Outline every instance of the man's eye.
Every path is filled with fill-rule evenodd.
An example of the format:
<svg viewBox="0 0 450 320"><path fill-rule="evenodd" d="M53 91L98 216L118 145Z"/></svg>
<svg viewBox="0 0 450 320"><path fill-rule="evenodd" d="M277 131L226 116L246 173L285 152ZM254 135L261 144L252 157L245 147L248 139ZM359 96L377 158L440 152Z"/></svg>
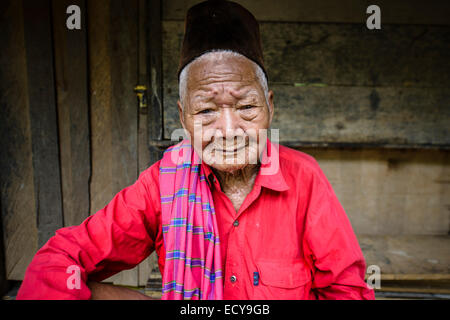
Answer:
<svg viewBox="0 0 450 320"><path fill-rule="evenodd" d="M239 109L244 110L248 110L254 108L254 106L252 105L247 105L243 106Z"/></svg>
<svg viewBox="0 0 450 320"><path fill-rule="evenodd" d="M197 113L202 114L207 114L213 111L210 109L205 109L200 111Z"/></svg>

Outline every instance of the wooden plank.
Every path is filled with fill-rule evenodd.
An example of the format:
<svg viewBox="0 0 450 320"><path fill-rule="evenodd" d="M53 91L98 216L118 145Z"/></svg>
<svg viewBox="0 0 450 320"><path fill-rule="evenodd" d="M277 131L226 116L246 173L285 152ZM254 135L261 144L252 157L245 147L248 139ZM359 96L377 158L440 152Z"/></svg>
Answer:
<svg viewBox="0 0 450 320"><path fill-rule="evenodd" d="M49 0L24 1L24 16L28 85L31 129L32 141L35 194L38 235L38 246L40 247L52 236L57 229L63 227L63 220L59 155L56 106L53 70L53 55L51 21L51 9Z"/></svg>
<svg viewBox="0 0 450 320"><path fill-rule="evenodd" d="M147 16L148 12L146 0L139 0L138 41L138 61L139 85L144 85L147 89L146 95L148 100L148 88L150 88L149 78L147 74L148 69L147 64ZM147 107L143 108L139 108L138 116L139 120L138 137L138 168L140 174L151 165L150 160L150 150L148 146L148 101L147 103ZM138 265L138 285L142 287L146 285L153 267L153 260L149 257Z"/></svg>
<svg viewBox="0 0 450 320"><path fill-rule="evenodd" d="M444 236L357 236L366 260L367 265L376 265L380 267L382 279L389 280L441 280L450 279L450 238L448 235Z"/></svg>
<svg viewBox="0 0 450 320"><path fill-rule="evenodd" d="M450 87L450 44L448 40L449 26L417 26L401 25L385 26L381 33L374 33L357 25L349 24L291 24L261 24L261 32L266 64L269 71L269 80L273 83L320 83L332 85L416 87Z"/></svg>
<svg viewBox="0 0 450 320"><path fill-rule="evenodd" d="M55 72L58 113L58 125L60 141L61 175L65 226L78 225L89 216L89 195L90 161L88 88L87 63L86 13L85 1L81 0L74 1L70 0L53 1L53 21L55 56ZM66 26L66 8L71 5L78 5L81 9L81 30L69 30Z"/></svg>
<svg viewBox="0 0 450 320"><path fill-rule="evenodd" d="M363 143L418 145L450 145L449 125L450 113L450 95L448 89L428 88L352 87L338 86L312 87L273 86L276 109L272 127L280 129L280 140L288 142L293 141Z"/></svg>
<svg viewBox="0 0 450 320"><path fill-rule="evenodd" d="M148 52L147 50L149 64L148 65L148 75L150 79L150 85L149 114L148 122L149 139L154 140L159 140L163 139L163 88L162 53L162 37L161 14L161 0L150 0L148 10L148 45L147 43Z"/></svg>
<svg viewBox="0 0 450 320"><path fill-rule="evenodd" d="M91 202L91 212L94 213L109 203L116 193L136 181L138 173L138 108L135 94L133 89L137 82L138 69L137 64L137 37L138 1L96 1L88 2L89 36L89 55L91 95L91 117L92 128L91 133L92 155ZM138 286L138 269L134 268L120 273L106 280L116 284Z"/></svg>
<svg viewBox="0 0 450 320"><path fill-rule="evenodd" d="M265 63L271 84L307 85L305 84L344 86L380 86L438 88L450 88L450 44L448 40L449 26L433 26L401 25L387 26L377 34L353 24L311 24L289 23L261 23L260 27ZM177 82L177 69L185 25L180 21L163 21L163 63L164 85Z"/></svg>
<svg viewBox="0 0 450 320"><path fill-rule="evenodd" d="M369 5L374 4L373 1L365 0L342 0L338 2L333 0L325 0L321 1L307 0L300 1L294 0L282 0L278 1L266 0L234 0L238 3L242 5L252 12L258 20L263 21L302 22L327 22L354 23L365 24L367 18L366 9ZM425 2L418 0L379 0L375 3L381 8L381 14L382 24L402 24L449 25L450 7L448 1L442 0L437 0ZM187 10L193 5L203 0L168 0L164 1L163 12L163 20L184 20Z"/></svg>
<svg viewBox="0 0 450 320"><path fill-rule="evenodd" d="M112 136L113 142L112 149L116 159L112 164L113 181L116 192L135 182L138 176L138 106L133 88L138 81L138 27L136 23L138 19L138 0L111 1L110 31L115 35L111 38L113 50L111 54L112 70L112 116ZM121 272L112 278L114 284L138 286L139 282L139 265L134 268Z"/></svg>
<svg viewBox="0 0 450 320"><path fill-rule="evenodd" d="M450 280L450 274L442 274L436 273L438 274L382 274L382 280L391 281L443 281Z"/></svg>
<svg viewBox="0 0 450 320"><path fill-rule="evenodd" d="M138 19L138 3L136 0L132 1L123 1L111 1L110 31L112 32L111 43L112 53L111 51L112 96L111 104L113 116L111 126L113 142L113 151L116 157L114 160L112 169L114 174L119 174L115 179L115 191L117 192L126 186L133 184L137 178L138 170L137 148L138 140L138 107L135 94L133 89L138 80L138 63L137 59L138 41L138 31L136 22Z"/></svg>
<svg viewBox="0 0 450 320"><path fill-rule="evenodd" d="M35 195L33 180L32 151L29 107L28 102L27 74L24 35L24 27L21 1L8 0L0 2L0 37L2 41L2 49L0 53L0 149L1 214L5 256L6 260L6 279L11 280L21 280L29 263L37 249L37 237Z"/></svg>
<svg viewBox="0 0 450 320"><path fill-rule="evenodd" d="M112 138L111 121L111 60L110 56L111 52L109 24L110 17L109 1L104 0L102 1L88 1L88 21L89 31L88 42L89 76L90 82L89 84L91 93L90 98L90 103L91 111L90 115L91 129L91 154L92 172L90 188L90 201L91 213L94 213L101 209L111 200L114 195L111 179L111 168L114 157L111 153Z"/></svg>
<svg viewBox="0 0 450 320"><path fill-rule="evenodd" d="M8 289L8 283L6 273L6 258L4 248L3 225L2 220L0 214L0 296L4 295ZM0 199L0 211L2 207L1 201L1 197Z"/></svg>
<svg viewBox="0 0 450 320"><path fill-rule="evenodd" d="M445 279L416 280L390 280L382 279L382 285L378 290L382 292L406 292L429 293L433 293L450 294L450 274L441 275L437 274L429 275L430 276L443 276ZM419 276L424 276L422 275L416 275Z"/></svg>
<svg viewBox="0 0 450 320"><path fill-rule="evenodd" d="M304 152L313 156L318 162L331 184L337 196L344 208L356 233L363 235L448 235L450 222L448 212L448 208L450 196L450 169L448 165L450 160L450 151L419 150L345 149L299 148Z"/></svg>

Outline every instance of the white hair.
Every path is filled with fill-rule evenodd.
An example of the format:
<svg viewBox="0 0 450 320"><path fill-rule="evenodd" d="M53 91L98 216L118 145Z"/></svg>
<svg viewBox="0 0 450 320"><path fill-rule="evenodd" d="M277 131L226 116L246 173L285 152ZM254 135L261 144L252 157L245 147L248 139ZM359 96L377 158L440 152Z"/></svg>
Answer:
<svg viewBox="0 0 450 320"><path fill-rule="evenodd" d="M187 64L182 70L180 74L179 81L179 98L184 112L184 107L187 90L187 82L189 70L192 64L197 61L201 61L205 59L211 58L212 55L216 59L221 59L227 57L243 57L249 60L253 64L256 77L263 90L265 97L267 106L269 109L268 89L268 85L267 78L264 72L260 66L256 63L243 55L234 51L228 50L213 50L205 53L195 59Z"/></svg>

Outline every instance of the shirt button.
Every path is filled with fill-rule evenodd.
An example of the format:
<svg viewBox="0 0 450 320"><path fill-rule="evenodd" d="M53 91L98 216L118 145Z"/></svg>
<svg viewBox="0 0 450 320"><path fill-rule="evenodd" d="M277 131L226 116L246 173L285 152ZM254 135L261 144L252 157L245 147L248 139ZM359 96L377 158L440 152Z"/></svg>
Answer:
<svg viewBox="0 0 450 320"><path fill-rule="evenodd" d="M230 280L232 283L236 282L237 279L236 276L232 275L230 278Z"/></svg>
<svg viewBox="0 0 450 320"><path fill-rule="evenodd" d="M236 219L233 223L233 226L237 227L239 225L239 221L237 220Z"/></svg>

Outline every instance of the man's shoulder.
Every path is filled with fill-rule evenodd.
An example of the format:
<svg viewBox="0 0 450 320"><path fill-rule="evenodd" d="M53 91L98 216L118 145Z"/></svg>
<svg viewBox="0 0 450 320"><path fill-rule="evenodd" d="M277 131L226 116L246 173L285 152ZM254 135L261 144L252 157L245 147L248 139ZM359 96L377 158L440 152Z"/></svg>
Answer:
<svg viewBox="0 0 450 320"><path fill-rule="evenodd" d="M304 169L309 170L320 170L319 164L316 159L312 156L306 153L283 145L279 145L279 150L280 162L291 167L295 167Z"/></svg>
<svg viewBox="0 0 450 320"><path fill-rule="evenodd" d="M280 145L279 148L280 166L285 178L289 176L293 183L299 183L308 185L314 181L328 184L328 181L317 160L312 156L304 152Z"/></svg>
<svg viewBox="0 0 450 320"><path fill-rule="evenodd" d="M140 173L139 178L140 179L149 180L147 179L154 180L158 180L159 178L159 172L160 164L161 160L158 160Z"/></svg>
<svg viewBox="0 0 450 320"><path fill-rule="evenodd" d="M326 190L331 191L332 187L328 179L315 158L307 153L284 146L280 146L279 150L280 160L280 167L284 177L289 185L296 186L293 190L295 192L301 189L308 192L318 192L322 193Z"/></svg>

